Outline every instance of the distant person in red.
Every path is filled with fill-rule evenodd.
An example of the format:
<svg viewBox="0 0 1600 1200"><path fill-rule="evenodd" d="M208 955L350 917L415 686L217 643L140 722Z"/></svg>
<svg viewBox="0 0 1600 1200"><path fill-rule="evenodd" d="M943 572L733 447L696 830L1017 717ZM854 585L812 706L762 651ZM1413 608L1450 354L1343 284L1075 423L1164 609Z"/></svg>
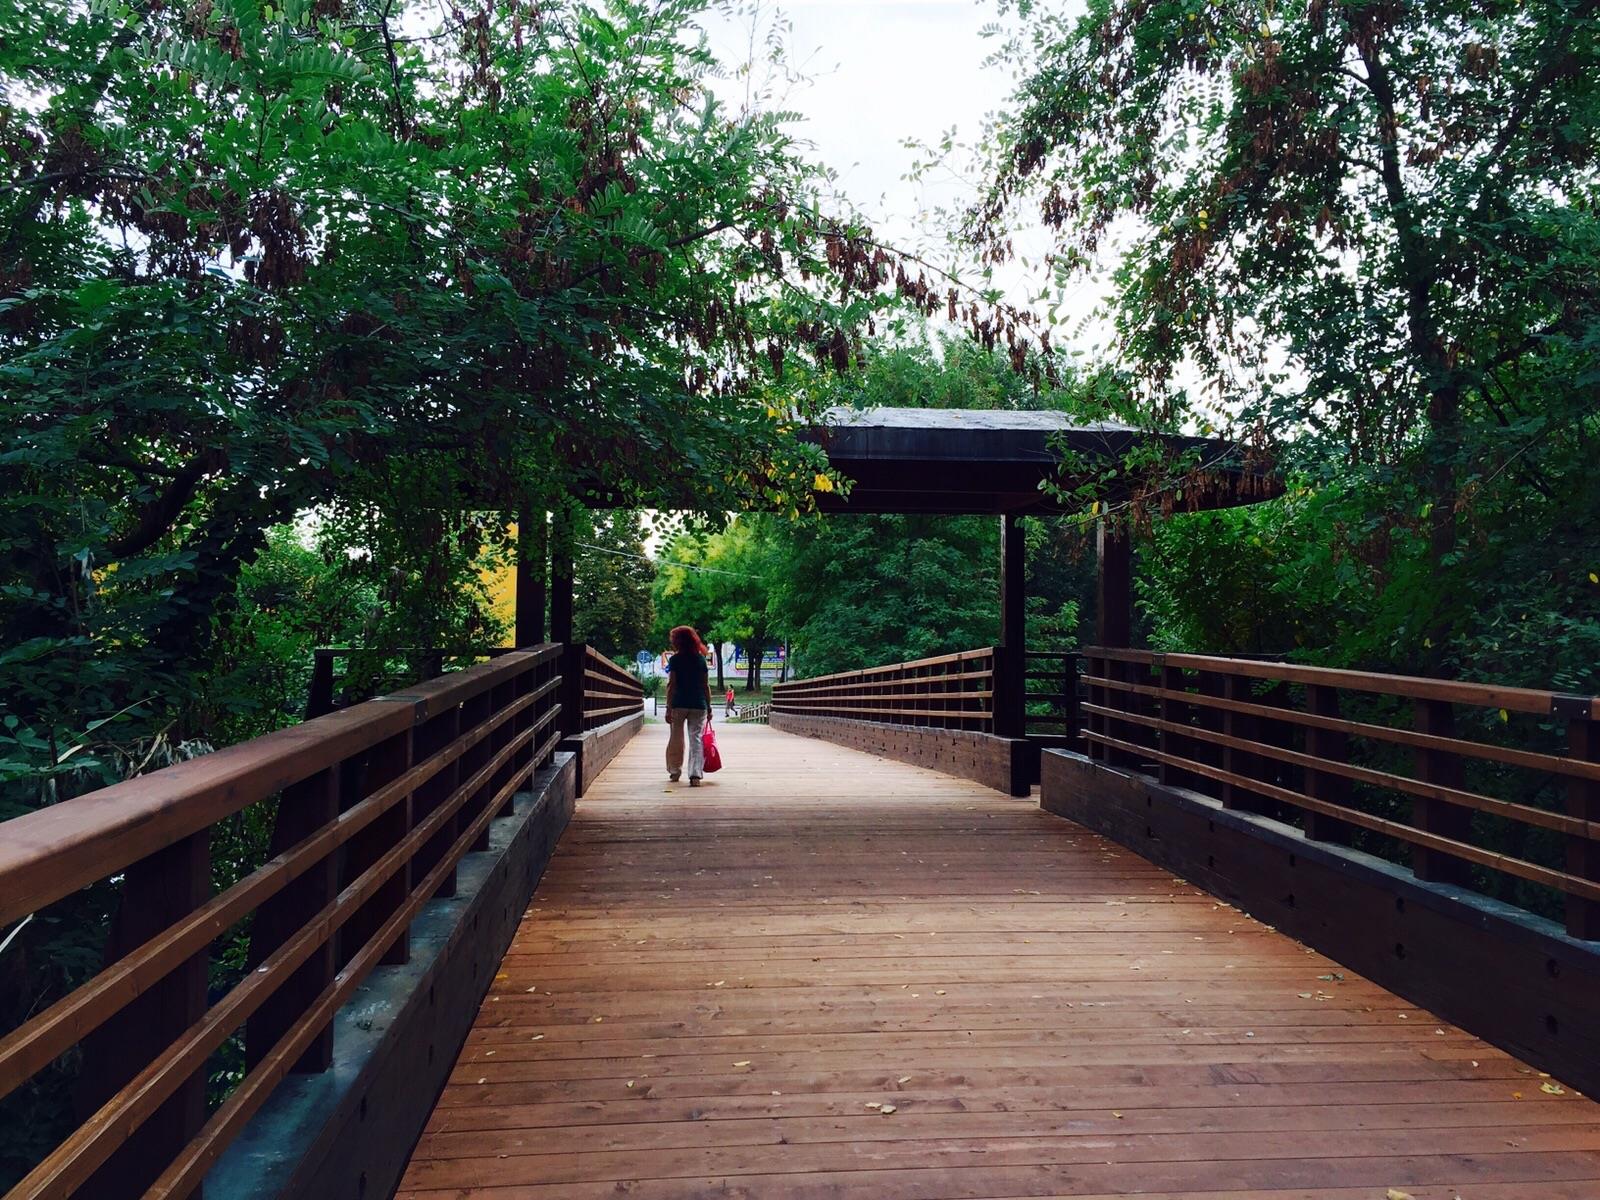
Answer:
<svg viewBox="0 0 1600 1200"><path fill-rule="evenodd" d="M667 689L669 736L666 753L666 765L670 782L680 780L684 764L686 732L689 782L691 786L699 786L704 775L702 734L712 706L706 647L695 629L689 626L678 626L668 635L673 652L667 663L668 684Z"/></svg>
<svg viewBox="0 0 1600 1200"><path fill-rule="evenodd" d="M725 699L725 715L732 715L736 712L735 695L735 691L731 685L727 689Z"/></svg>

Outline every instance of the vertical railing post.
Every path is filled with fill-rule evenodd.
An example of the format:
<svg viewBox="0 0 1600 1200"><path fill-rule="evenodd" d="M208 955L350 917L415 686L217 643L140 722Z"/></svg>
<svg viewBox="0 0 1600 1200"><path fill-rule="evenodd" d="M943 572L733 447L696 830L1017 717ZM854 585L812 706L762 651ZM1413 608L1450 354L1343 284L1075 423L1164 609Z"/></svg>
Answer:
<svg viewBox="0 0 1600 1200"><path fill-rule="evenodd" d="M305 714L307 721L326 714L333 710L334 671L334 653L328 649L315 649L313 653L313 670Z"/></svg>
<svg viewBox="0 0 1600 1200"><path fill-rule="evenodd" d="M562 682L558 689L562 709L559 719L560 728L565 736L572 737L583 733L586 726L584 708L586 657L586 644L569 642L563 645L560 662Z"/></svg>
<svg viewBox="0 0 1600 1200"><path fill-rule="evenodd" d="M252 971L334 900L337 890L337 852L331 853L260 905L251 923L247 965ZM299 1020L333 979L336 968L334 939L330 938L275 991L246 1023L245 1054L247 1068L255 1067ZM268 857L278 856L333 823L339 815L341 770L335 765L283 790L279 800ZM333 1031L331 1023L323 1027L292 1070L311 1074L325 1070L332 1063Z"/></svg>
<svg viewBox="0 0 1600 1200"><path fill-rule="evenodd" d="M76 1108L85 1120L162 1054L165 1049L204 1017L207 1007L208 955L205 950L187 959L87 1036L82 1043L83 1064L77 1085ZM201 830L131 865L124 876L119 906L107 942L105 960L108 966L204 904L211 894L209 830ZM86 1200L113 1200L142 1194L201 1127L206 1119L206 1072L202 1067L189 1076L74 1194Z"/></svg>
<svg viewBox="0 0 1600 1200"><path fill-rule="evenodd" d="M1412 800L1412 824L1416 829L1465 842L1470 836L1471 811L1435 798L1415 796ZM1467 884L1470 880L1470 864L1456 857L1424 846L1412 846L1413 873L1421 880L1452 884ZM1420 781L1460 790L1464 782L1463 764L1459 755L1447 751L1420 748L1415 751L1415 770ZM1441 737L1454 737L1454 717L1452 705L1448 701L1414 700L1414 724L1417 731Z"/></svg>
<svg viewBox="0 0 1600 1200"><path fill-rule="evenodd" d="M1220 709L1208 704L1198 704L1196 708L1195 724L1206 731L1219 734L1224 733L1225 713ZM1203 670L1198 673L1197 690L1201 697L1225 698L1226 679L1220 672ZM1213 767L1222 768L1224 763L1224 748L1215 741L1197 741L1195 752L1199 760ZM1193 784L1196 788L1221 801L1226 785L1208 776L1198 776Z"/></svg>
<svg viewBox="0 0 1600 1200"><path fill-rule="evenodd" d="M1570 894L1565 897L1566 930L1571 936L1587 940L1600 940L1600 901ZM1570 718L1567 727L1569 757L1584 763L1600 763L1600 721L1591 716ZM1592 826L1600 826L1600 781L1573 777L1566 781L1566 810L1569 815L1590 822ZM1566 843L1566 859L1568 872L1584 880L1600 882L1600 842L1583 835L1568 835Z"/></svg>
<svg viewBox="0 0 1600 1200"><path fill-rule="evenodd" d="M1069 652L1064 656L1061 676L1063 725L1064 734L1072 745L1076 745L1082 737L1082 714L1079 697L1079 655L1075 652Z"/></svg>
<svg viewBox="0 0 1600 1200"><path fill-rule="evenodd" d="M1191 720L1192 708L1188 703L1163 695L1158 702L1159 717L1164 723L1187 726ZM1194 753L1194 741L1190 738L1163 728L1158 735L1158 748L1166 755L1188 758ZM1163 691L1180 692L1185 690L1185 675L1181 668L1167 665L1163 656L1158 656L1157 678ZM1180 767L1161 761L1156 768L1159 782L1175 786L1192 787L1194 776Z"/></svg>
<svg viewBox="0 0 1600 1200"><path fill-rule="evenodd" d="M482 724L490 716L490 701L487 693L480 693L464 700L460 708L459 735L465 736ZM490 750L486 739L478 742L463 753L457 761L460 782L464 783L475 775L490 759ZM464 801L456 814L456 836L480 814L486 801L487 785L479 785ZM488 831L486 830L474 840L470 852L483 852L489 849Z"/></svg>
<svg viewBox="0 0 1600 1200"><path fill-rule="evenodd" d="M1257 755L1244 748L1230 745L1223 748L1222 769L1229 774L1245 778L1253 778L1258 770ZM1239 782L1223 782L1221 800L1226 809L1260 812L1263 806L1260 796ZM1230 738L1252 743L1258 736L1259 719L1255 714L1230 711L1224 713L1224 733ZM1223 687L1225 698L1238 703L1253 703L1255 698L1249 678L1227 674Z"/></svg>
<svg viewBox="0 0 1600 1200"><path fill-rule="evenodd" d="M510 706L515 696L516 684L513 678L494 686L491 690L491 710L496 716ZM501 768L494 773L491 782L491 799L514 778L519 765L518 756L512 753ZM496 730L492 736L492 753L497 755L514 741L517 730L516 719L506 719ZM514 815L514 792L502 801L496 817L504 817Z"/></svg>
<svg viewBox="0 0 1600 1200"><path fill-rule="evenodd" d="M1086 672L1091 681L1103 678L1104 659L1091 652L1085 654ZM1087 698L1091 706L1097 708L1105 704L1105 688L1096 682L1086 684ZM1097 739L1090 737L1087 743L1088 758L1096 762L1106 762L1106 749ZM1098 735L1105 733L1105 720L1100 713L1091 711L1087 718L1087 732Z"/></svg>
<svg viewBox="0 0 1600 1200"><path fill-rule="evenodd" d="M352 881L401 842L412 830L412 796L406 794L347 843L344 881ZM355 912L341 930L339 958L342 964L348 961L405 901L411 889L411 862L407 861ZM363 786L359 795L348 800L364 799L409 770L412 762L414 730L409 728L378 743L367 752ZM383 950L380 962L387 965L403 964L409 960L409 933L407 929Z"/></svg>
<svg viewBox="0 0 1600 1200"><path fill-rule="evenodd" d="M1346 777L1330 772L1312 769L1307 771L1305 783L1308 796L1347 808L1350 795L1350 781ZM1344 731L1310 727L1306 736L1308 752L1320 760L1342 764L1348 762L1348 738ZM1306 835L1310 840L1348 844L1354 829L1347 823L1317 812L1306 812L1304 821ZM1340 715L1340 698L1336 688L1322 684L1307 687L1307 711L1313 715L1337 719Z"/></svg>
<svg viewBox="0 0 1600 1200"><path fill-rule="evenodd" d="M415 760L420 763L447 749L460 734L460 706L453 706L430 718L417 728L414 746ZM417 790L413 798L413 823L419 823L425 820L453 794L460 781L460 758L440 770ZM417 851L414 873L423 877L436 866L459 835L459 813L442 823L440 829ZM456 893L456 871L453 866L446 874L436 895L440 897L453 897Z"/></svg>

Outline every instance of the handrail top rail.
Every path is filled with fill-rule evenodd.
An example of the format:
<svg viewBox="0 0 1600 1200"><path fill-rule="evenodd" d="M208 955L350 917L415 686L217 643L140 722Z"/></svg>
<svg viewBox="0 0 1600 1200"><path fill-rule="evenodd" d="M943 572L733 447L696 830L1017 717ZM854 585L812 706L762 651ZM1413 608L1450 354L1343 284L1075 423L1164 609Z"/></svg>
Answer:
<svg viewBox="0 0 1600 1200"><path fill-rule="evenodd" d="M592 645L584 643L586 662L591 662L602 667L614 678L621 682L627 682L642 688L642 684L634 673L611 659Z"/></svg>
<svg viewBox="0 0 1600 1200"><path fill-rule="evenodd" d="M104 787L0 823L0 924L7 924L176 843L255 803L528 670L559 652L559 645L548 644L500 655L491 660L192 759Z"/></svg>
<svg viewBox="0 0 1600 1200"><path fill-rule="evenodd" d="M1384 673L1217 656L1108 647L1085 646L1083 656L1114 661L1169 666L1287 682L1326 686L1406 698L1441 701L1541 715L1600 717L1600 704L1595 697L1575 696L1543 690Z"/></svg>
<svg viewBox="0 0 1600 1200"><path fill-rule="evenodd" d="M875 667L840 672L798 680L791 680L773 684L774 694L779 690L819 684L835 680L887 673L994 656L996 647L990 646L981 648L926 658L882 665Z"/></svg>
<svg viewBox="0 0 1600 1200"><path fill-rule="evenodd" d="M444 658L493 658L535 647L496 646L479 649L469 649L455 650L437 647L395 646L366 646L332 645L313 647L312 654L317 657L336 657L361 653L396 655L438 655Z"/></svg>

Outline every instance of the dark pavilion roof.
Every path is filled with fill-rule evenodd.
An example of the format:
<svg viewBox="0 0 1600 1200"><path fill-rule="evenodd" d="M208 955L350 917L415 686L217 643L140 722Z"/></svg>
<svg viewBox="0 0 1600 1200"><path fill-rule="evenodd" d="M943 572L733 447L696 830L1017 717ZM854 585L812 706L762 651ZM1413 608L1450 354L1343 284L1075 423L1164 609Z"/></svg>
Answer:
<svg viewBox="0 0 1600 1200"><path fill-rule="evenodd" d="M818 496L823 511L847 513L1044 514L1065 511L1041 486L1048 479L1070 486L1079 481L1059 471L1061 446L1097 462L1096 475L1119 462L1128 449L1158 441L1176 457L1195 450L1207 468L1202 478L1185 478L1178 509L1230 507L1270 498L1282 492L1278 478L1246 464L1238 445L1224 440L1154 433L1112 421L1086 422L1062 412L1042 411L896 408L853 409L833 408L803 436L825 448L832 466L854 482L848 493ZM1101 498L1114 503L1142 489L1146 480L1113 477Z"/></svg>

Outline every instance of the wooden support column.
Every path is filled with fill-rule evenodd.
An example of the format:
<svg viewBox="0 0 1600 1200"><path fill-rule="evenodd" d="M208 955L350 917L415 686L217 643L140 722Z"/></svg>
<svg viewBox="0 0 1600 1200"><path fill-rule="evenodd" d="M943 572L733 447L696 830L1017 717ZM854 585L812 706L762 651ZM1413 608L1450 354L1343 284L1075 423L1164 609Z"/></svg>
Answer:
<svg viewBox="0 0 1600 1200"><path fill-rule="evenodd" d="M1587 940L1600 940L1600 902L1569 894L1565 899L1566 929L1571 936ZM1589 716L1571 718L1568 723L1568 753L1571 758L1584 762L1600 762L1600 721ZM1567 781L1566 808L1568 815L1600 824L1600 781L1570 777ZM1568 835L1566 861L1569 872L1584 879L1600 882L1600 842L1582 836Z"/></svg>
<svg viewBox="0 0 1600 1200"><path fill-rule="evenodd" d="M1098 567L1096 592L1097 610L1096 619L1096 644L1109 648L1126 648L1130 646L1132 633L1131 546L1126 529L1113 526L1102 520L1097 527L1097 549ZM1100 666L1106 678L1127 682L1133 676L1126 664L1110 659L1101 661ZM1102 703L1109 709L1130 709L1134 706L1128 693L1105 688ZM1128 722L1102 718L1102 729L1110 736L1130 741ZM1104 760L1113 765L1131 765L1137 760L1126 751L1107 747Z"/></svg>
<svg viewBox="0 0 1600 1200"><path fill-rule="evenodd" d="M994 731L999 736L1018 738L1025 736L1026 554L1022 527L1015 515L1007 514L1001 518L1000 543L1000 638L997 648L993 681Z"/></svg>
<svg viewBox="0 0 1600 1200"><path fill-rule="evenodd" d="M570 737L583 733L585 729L584 698L586 689L587 647L582 643L573 643L569 641L565 645L560 661L562 682L557 690L561 707L561 711L557 720L563 735Z"/></svg>
<svg viewBox="0 0 1600 1200"><path fill-rule="evenodd" d="M514 645L519 648L537 645L544 641L547 594L546 582L549 554L547 518L544 511L524 506L518 515L515 587L515 624Z"/></svg>
<svg viewBox="0 0 1600 1200"><path fill-rule="evenodd" d="M574 560L575 556L573 514L569 506L555 512L550 534L549 638L551 642L566 644L573 642L574 616Z"/></svg>
<svg viewBox="0 0 1600 1200"><path fill-rule="evenodd" d="M1126 530L1112 527L1102 520L1097 531L1098 570L1097 587L1097 644L1112 648L1125 648L1131 645L1132 623L1132 590L1131 583L1132 563L1131 544Z"/></svg>

